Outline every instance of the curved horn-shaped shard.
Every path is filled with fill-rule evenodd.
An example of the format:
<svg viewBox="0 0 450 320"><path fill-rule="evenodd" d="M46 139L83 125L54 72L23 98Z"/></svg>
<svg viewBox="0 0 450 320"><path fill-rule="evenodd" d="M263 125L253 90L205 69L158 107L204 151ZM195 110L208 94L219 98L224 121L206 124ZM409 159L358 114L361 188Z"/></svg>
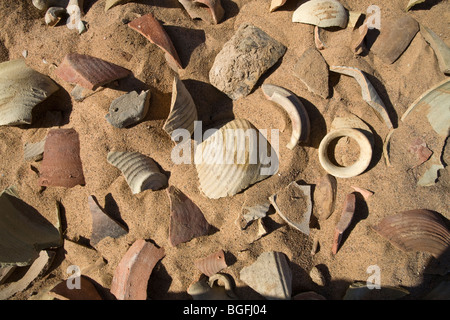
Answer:
<svg viewBox="0 0 450 320"><path fill-rule="evenodd" d="M198 146L195 152L195 162L200 185L200 189L208 198L217 199L223 197L231 196L268 177L276 173L279 165L278 156L270 144L260 132L247 120L241 119L237 119L229 122L211 135Z"/></svg>
<svg viewBox="0 0 450 320"><path fill-rule="evenodd" d="M363 99L372 107L380 119L385 122L389 129L393 129L393 125L391 121L388 113L386 107L373 86L361 70L357 68L352 67L340 66L331 66L329 71L331 71L353 77L358 83L360 85Z"/></svg>
<svg viewBox="0 0 450 320"><path fill-rule="evenodd" d="M308 141L310 132L310 119L304 106L295 94L279 86L268 84L263 84L261 88L262 88L264 94L267 99L276 103L282 107L287 113L291 121L292 127L292 132L290 142L285 146L292 150L298 143L300 141L304 142Z"/></svg>
<svg viewBox="0 0 450 320"><path fill-rule="evenodd" d="M98 58L82 54L72 53L66 55L61 63L58 67L55 72L58 77L70 83L77 84L87 89L94 90L100 86L107 84L111 82L126 77L132 72L118 65L117 65Z"/></svg>
<svg viewBox="0 0 450 320"><path fill-rule="evenodd" d="M335 0L311 0L299 6L293 13L292 22L296 22L316 25L323 28L330 27L337 27L346 28L348 21L348 13L341 3Z"/></svg>
<svg viewBox="0 0 450 320"><path fill-rule="evenodd" d="M160 48L165 52L165 57L170 67L175 70L183 69L180 59L174 46L171 40L166 32L159 22L155 18L151 13L149 13L128 23L128 26L132 29L140 33L152 43L156 45Z"/></svg>
<svg viewBox="0 0 450 320"><path fill-rule="evenodd" d="M50 7L47 11L44 18L45 20L46 25L51 26L55 26L61 19L66 13L66 9L61 7Z"/></svg>
<svg viewBox="0 0 450 320"><path fill-rule="evenodd" d="M133 194L137 194L145 190L151 189L152 190L158 190L167 186L168 182L167 176L160 172L158 167L152 158L143 155L137 152L126 152L112 151L108 153L107 160L108 162L118 168L123 174Z"/></svg>
<svg viewBox="0 0 450 320"><path fill-rule="evenodd" d="M184 129L189 131L191 135L194 131L194 121L196 121L198 116L196 107L192 97L181 80L177 77L175 77L173 83L171 106L169 115L163 127L164 130L170 135L172 140L177 143L180 139L179 138L180 134L174 134L176 129Z"/></svg>
<svg viewBox="0 0 450 320"><path fill-rule="evenodd" d="M435 258L439 258L450 246L450 233L441 217L431 211L424 209L417 209L406 211L386 217L377 225L372 228L396 247L404 251L422 251L431 253Z"/></svg>
<svg viewBox="0 0 450 320"><path fill-rule="evenodd" d="M32 109L38 104L46 99L60 88L49 77L38 72L28 67L23 59L0 63L0 125L8 125L31 124L32 120Z"/></svg>
<svg viewBox="0 0 450 320"><path fill-rule="evenodd" d="M191 18L195 19L199 18L200 19L208 22L212 24L218 24L223 18L225 12L221 4L221 0L178 0L183 6L186 10ZM205 10L205 5L209 9Z"/></svg>

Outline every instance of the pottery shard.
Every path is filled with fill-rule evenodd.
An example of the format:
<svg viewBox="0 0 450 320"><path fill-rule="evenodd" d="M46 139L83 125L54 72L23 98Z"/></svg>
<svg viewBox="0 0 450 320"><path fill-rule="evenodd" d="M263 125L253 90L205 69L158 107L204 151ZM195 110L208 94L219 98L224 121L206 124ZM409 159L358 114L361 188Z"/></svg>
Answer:
<svg viewBox="0 0 450 320"><path fill-rule="evenodd" d="M80 146L78 134L74 129L52 129L48 133L44 148L44 155L41 168L39 182L40 186L59 186L69 188L79 185L84 185L85 183L80 155Z"/></svg>
<svg viewBox="0 0 450 320"><path fill-rule="evenodd" d="M102 300L102 298L92 282L87 276L81 275L79 279L80 288L68 288L66 280L59 283L49 291L49 295L54 297L60 300ZM71 280L75 282L75 278Z"/></svg>
<svg viewBox="0 0 450 320"><path fill-rule="evenodd" d="M242 24L234 35L224 46L216 57L209 74L210 83L218 89L228 95L231 99L235 100L247 96L251 91L260 77L282 57L286 51L286 47L284 45L270 37L267 33L256 27L248 24Z"/></svg>
<svg viewBox="0 0 450 320"><path fill-rule="evenodd" d="M227 267L227 265L225 259L225 254L223 250L220 250L208 256L201 259L195 261L195 265L201 272L209 277L210 277Z"/></svg>
<svg viewBox="0 0 450 320"><path fill-rule="evenodd" d="M147 284L153 269L158 261L165 256L165 252L163 248L158 248L150 242L141 239L135 241L122 258L115 270L110 291L118 300L147 300Z"/></svg>
<svg viewBox="0 0 450 320"><path fill-rule="evenodd" d="M175 187L169 186L167 190L170 200L171 219L169 233L169 241L172 246L175 246L181 243L189 241L194 238L208 234L210 226L200 209L183 193Z"/></svg>
<svg viewBox="0 0 450 320"><path fill-rule="evenodd" d="M108 122L112 125L118 128L122 128L130 126L137 123L143 119L146 115L149 107L149 102L150 94L149 90L141 92L139 95L136 91L133 91L121 96L113 101L109 109L109 113L105 117Z"/></svg>
<svg viewBox="0 0 450 320"><path fill-rule="evenodd" d="M306 86L310 92L320 96L325 99L329 96L329 73L328 66L325 60L319 51L314 48L310 48L304 52L295 65L293 71L295 76L299 78Z"/></svg>
<svg viewBox="0 0 450 320"><path fill-rule="evenodd" d="M87 89L94 90L100 86L107 84L111 82L125 77L132 73L131 71L110 62L98 58L82 54L72 53L66 55L61 63L56 70L56 75L60 78L70 83L77 84Z"/></svg>
<svg viewBox="0 0 450 320"><path fill-rule="evenodd" d="M370 50L384 62L388 64L391 64L395 62L407 48L419 30L419 23L408 15L403 16L395 19L388 19L383 22L380 33Z"/></svg>
<svg viewBox="0 0 450 320"><path fill-rule="evenodd" d="M335 177L329 174L325 174L319 181L314 191L314 215L320 220L326 220L333 212L335 207L335 203L337 188L337 182Z"/></svg>

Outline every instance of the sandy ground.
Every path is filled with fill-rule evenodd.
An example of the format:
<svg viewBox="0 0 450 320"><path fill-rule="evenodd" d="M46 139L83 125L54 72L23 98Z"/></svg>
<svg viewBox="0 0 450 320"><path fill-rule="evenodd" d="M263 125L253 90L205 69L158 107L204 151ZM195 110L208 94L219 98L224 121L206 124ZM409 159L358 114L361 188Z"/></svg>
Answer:
<svg viewBox="0 0 450 320"><path fill-rule="evenodd" d="M0 127L0 190L14 185L22 199L35 208L52 223L56 222L55 201L59 202L63 219L65 245L59 249L50 270L24 291L10 299L34 299L60 281L68 278L67 267L73 264L86 268L84 274L94 280L105 299L114 299L109 290L114 270L127 248L137 239L147 239L166 249L166 255L156 266L149 281L148 294L149 299L191 299L186 290L200 275L193 262L219 249L225 250L228 267L222 271L232 276L236 285L235 293L242 299L262 299L260 295L240 280L240 270L254 262L262 252L275 250L286 254L293 272L292 295L313 290L328 299L341 299L353 281L366 281L371 274L366 271L372 264L380 267L381 286L399 286L411 292L407 299L421 299L445 277L424 272L434 258L423 252L402 252L370 229L386 216L402 211L421 208L435 211L449 219L449 168L441 169L438 183L429 187L416 186L421 167L411 170L411 157L405 149L415 131L426 138L423 118L407 128L400 121L401 115L422 93L446 78L440 70L433 50L418 33L402 56L393 64L387 65L371 52L357 57L350 50L353 29L323 30L322 36L327 48L321 52L328 64L357 67L366 72L388 109L396 129L391 145L392 167L387 167L382 154L383 142L389 130L362 99L360 87L353 78L330 73L330 97L325 99L311 93L292 71L297 60L306 50L314 46L313 26L291 22L292 13L302 1L290 0L279 10L269 14L269 0L222 0L226 18L216 26L200 20L192 20L176 0L133 1L104 12L104 1L86 0L83 20L88 23L88 31L80 35L62 25L46 27L43 15L28 1L0 1L0 62L21 58L23 51L27 50L26 64L56 80L61 89L33 110L33 124L13 127ZM170 36L184 66L179 75L194 99L204 128L235 118L246 118L260 129L286 129L280 133L280 168L277 174L232 197L213 200L201 195L195 165L175 165L170 158L173 143L162 127L169 112L174 72L168 66L160 49L127 26L128 21L149 12L153 13ZM267 235L252 243L251 229L242 232L235 223L244 203L268 197L293 181L314 186L325 173L318 160L318 145L328 131L334 118L352 113L365 121L373 132L375 142L373 158L368 170L357 177L337 180L336 211L325 221L311 220L311 231L308 237L287 224L273 211L266 220L269 231ZM209 84L208 74L217 53L243 22L259 27L288 48L283 58L262 77L250 95L235 102ZM210 234L173 247L168 242L170 217L169 200L165 190L147 191L133 196L120 171L106 162L108 150L137 151L152 157L169 176L169 183L180 189L198 205L214 229ZM40 162L26 162L23 158L23 143L40 141L52 127L73 128L79 133L82 162L87 185L68 189L51 187L43 190L37 185ZM74 86L57 78L54 69L69 52L88 54L120 65L132 71L133 75L80 102L74 101L69 94ZM260 87L264 83L272 83L289 89L302 99L311 121L311 141L292 150L285 148L291 133L289 119L277 105L265 99ZM104 120L111 101L129 90L151 89L151 100L148 115L141 123L125 129L117 129ZM119 218L130 230L126 236L101 242L96 250L89 248L91 217L87 200L88 195L94 195L109 214ZM449 45L450 2L429 0L406 13L434 31ZM330 254L335 225L339 220L345 196L354 190L350 186L358 186L374 191L373 196L366 201L358 196L355 216L336 255ZM342 0L347 9L364 13L371 4L381 7L381 20L402 15L408 0ZM316 265L324 274L326 282L323 286L313 282L308 273ZM320 241L316 255L310 254L314 237ZM48 112L60 111L62 118L51 118ZM448 151L441 156L445 164L449 162ZM108 263L94 264L101 256Z"/></svg>

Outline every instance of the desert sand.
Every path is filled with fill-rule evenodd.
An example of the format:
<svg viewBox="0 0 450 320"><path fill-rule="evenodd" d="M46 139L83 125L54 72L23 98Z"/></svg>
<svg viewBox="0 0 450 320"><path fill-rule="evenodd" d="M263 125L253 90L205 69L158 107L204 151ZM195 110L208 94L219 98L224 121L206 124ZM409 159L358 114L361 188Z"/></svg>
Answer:
<svg viewBox="0 0 450 320"><path fill-rule="evenodd" d="M0 191L13 185L22 199L52 223L56 223L55 203L59 203L63 224L64 246L56 249L56 257L49 270L26 289L9 298L14 300L39 299L56 284L68 278L67 268L71 265L80 265L83 274L93 280L104 299L116 299L109 291L115 268L131 244L138 239L146 239L165 249L166 255L155 266L148 284L148 299L192 299L186 289L202 275L193 262L220 249L224 250L228 267L221 271L233 277L237 296L242 300L264 298L240 279L240 270L251 264L265 251L280 251L288 258L293 275L291 296L312 290L330 300L340 300L354 281L366 281L372 274L370 266L379 266L382 286L402 287L410 292L404 299L422 299L446 277L428 269L435 259L427 252L402 252L370 228L389 215L412 209L430 209L449 219L449 168L441 169L436 184L425 187L416 185L425 164L412 169L413 155L407 150L412 136L425 137L431 136L422 117L408 127L401 122L400 117L420 95L447 78L440 69L434 52L419 32L397 61L388 65L370 51L356 56L351 50L353 27L322 30L321 37L327 48L320 51L329 66L357 67L366 73L387 107L395 129L390 146L391 167L387 165L382 153L384 140L390 131L361 97L361 88L353 78L330 72L330 95L326 99L312 93L293 73L294 65L305 51L314 47L314 26L291 22L293 12L304 1L290 0L275 12L269 13L270 0L221 0L226 16L216 25L200 20L192 20L177 0L152 0L132 1L104 12L105 0L84 0L84 20L89 28L81 35L61 23L54 27L45 26L43 14L28 1L0 1L0 62L24 58L28 66L51 77L61 88L33 110L33 124L0 127ZM205 130L235 118L245 118L259 129L280 129L279 157L281 166L276 174L233 196L214 200L201 195L195 164L175 165L171 159L172 141L162 127L169 113L174 72L168 65L161 49L127 26L128 22L147 13L152 13L170 36L184 68L177 73L192 96ZM265 220L269 232L261 238L253 242L256 223L241 231L236 223L243 205L266 199L293 181L314 187L325 172L318 160L318 147L335 117L355 114L370 127L374 137L374 154L369 168L361 175L351 178L338 178L335 210L327 220L318 222L312 215L309 237L288 224L272 209ZM287 47L285 55L260 78L255 88L247 97L233 101L210 84L208 75L217 54L242 23L249 23L261 29ZM166 190L146 191L133 195L121 172L105 160L109 150L135 151L152 157L169 177L169 184L178 188L197 204L213 228L210 234L173 247L169 243L170 205ZM43 189L38 185L40 162L26 162L23 157L23 144L42 140L51 128L75 128L79 135L80 152L86 184L70 188L50 187ZM134 75L115 82L81 102L75 101L70 95L73 85L57 78L55 72L65 55L72 52L93 55L131 70ZM449 45L450 1L426 1L405 13L406 0L341 0L348 10L365 13L371 4L381 8L381 21L406 14L431 29ZM279 106L265 98L260 88L263 83L275 84L288 89L298 96L307 110L311 123L310 141L299 145L292 150L286 149L291 133L290 120ZM111 101L131 90L151 90L150 110L144 120L128 128L116 129L105 120ZM89 245L92 223L87 198L94 195L102 208L125 225L129 233L117 239L104 239L95 249ZM352 185L374 192L366 201L358 194L355 215L335 256L331 252L334 229L340 218L346 195L354 191ZM315 265L326 276L324 285L315 284L308 273ZM432 148L438 143L427 142L434 154L442 153L442 163L449 164L448 146L444 151ZM311 254L314 238L319 240L318 252ZM344 145L342 156L353 147Z"/></svg>

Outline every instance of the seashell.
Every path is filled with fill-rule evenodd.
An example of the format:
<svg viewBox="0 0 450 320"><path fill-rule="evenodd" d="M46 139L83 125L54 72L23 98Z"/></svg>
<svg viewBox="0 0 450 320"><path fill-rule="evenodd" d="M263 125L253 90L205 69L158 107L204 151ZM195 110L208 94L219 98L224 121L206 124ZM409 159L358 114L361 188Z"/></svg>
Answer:
<svg viewBox="0 0 450 320"><path fill-rule="evenodd" d="M225 260L225 254L223 250L220 250L204 258L195 261L195 266L204 274L209 277L210 277L219 272L223 269L227 267L227 264Z"/></svg>
<svg viewBox="0 0 450 320"><path fill-rule="evenodd" d="M225 43L222 49L215 58L213 65L209 73L209 79L211 84L234 100L245 97L251 92L260 77L280 59L285 53L287 49L284 45L272 38L266 33L255 26L243 23L229 41Z"/></svg>
<svg viewBox="0 0 450 320"><path fill-rule="evenodd" d="M421 3L425 2L427 0L410 0L407 5L406 10L407 11L408 11L414 6Z"/></svg>
<svg viewBox="0 0 450 320"><path fill-rule="evenodd" d="M275 194L269 197L269 200L274 207L277 213L290 225L307 235L310 233L309 224L312 211L311 192L311 186L307 185L298 185L295 181L290 183L287 187Z"/></svg>
<svg viewBox="0 0 450 320"><path fill-rule="evenodd" d="M329 74L328 65L320 52L314 48L310 48L304 52L295 65L293 71L294 75L300 79L306 86L310 92L320 96L325 99L329 96Z"/></svg>
<svg viewBox="0 0 450 320"><path fill-rule="evenodd" d="M84 275L80 275L80 287L75 290L67 287L67 281L61 281L56 285L49 291L49 295L54 297L59 300L103 300L90 278Z"/></svg>
<svg viewBox="0 0 450 320"><path fill-rule="evenodd" d="M69 188L71 188L77 185L84 185L85 181L80 154L80 144L78 134L74 129L53 129L48 132L44 148L44 155L40 172L39 185L48 187L51 186L55 187L58 186Z"/></svg>
<svg viewBox="0 0 450 320"><path fill-rule="evenodd" d="M233 290L232 281L229 275L217 273L208 278L203 274L198 281L190 285L187 291L189 295L191 295L194 300L235 300L239 298L236 295Z"/></svg>
<svg viewBox="0 0 450 320"><path fill-rule="evenodd" d="M388 240L391 244L405 252L415 251L419 251L431 253L435 258L439 258L450 247L450 233L441 217L431 211L424 209L416 209L398 213L387 217L380 221L378 225L372 227L373 229L384 238Z"/></svg>
<svg viewBox="0 0 450 320"><path fill-rule="evenodd" d="M10 283L5 287L0 290L0 300L5 300L17 293L26 290L31 284L35 280L40 276L45 274L49 269L55 257L56 253L53 251L42 250L37 258L33 262L24 275L18 280L14 282Z"/></svg>
<svg viewBox="0 0 450 320"><path fill-rule="evenodd" d="M339 221L335 228L335 232L333 240L332 253L335 255L339 249L343 234L350 224L353 218L356 206L356 198L354 193L349 193L346 197L344 204L343 210Z"/></svg>
<svg viewBox="0 0 450 320"><path fill-rule="evenodd" d="M351 186L355 191L361 194L366 201L375 193L371 191L364 188L359 187L355 186Z"/></svg>
<svg viewBox="0 0 450 320"><path fill-rule="evenodd" d="M0 194L0 242L2 246L2 250L0 250L0 267L11 266L26 266L32 264L35 259L39 257L40 251L46 249L62 246L62 239L58 229L42 216L32 207L20 199L10 187Z"/></svg>
<svg viewBox="0 0 450 320"><path fill-rule="evenodd" d="M240 270L240 279L257 292L267 299L272 300L291 299L292 289L292 272L289 266L288 260L284 254L280 252L268 251L261 254L254 263Z"/></svg>
<svg viewBox="0 0 450 320"><path fill-rule="evenodd" d="M108 216L99 206L92 196L88 196L88 203L92 217L92 229L91 233L90 244L94 247L103 239L107 237L118 238L126 234L127 232L126 228Z"/></svg>
<svg viewBox="0 0 450 320"><path fill-rule="evenodd" d="M19 59L0 63L0 125L8 125L31 124L32 120L32 109L38 104L46 99L60 88L48 77L28 67L23 59Z"/></svg>
<svg viewBox="0 0 450 320"><path fill-rule="evenodd" d="M229 122L218 130L196 147L195 154L195 162L199 180L199 187L203 194L212 199L217 199L223 197L232 196L254 184L269 177L277 172L279 164L277 154L270 144L265 138L248 120L241 119L237 119ZM270 150L270 156L268 156L268 150Z"/></svg>
<svg viewBox="0 0 450 320"><path fill-rule="evenodd" d="M323 28L330 27L337 27L346 28L348 21L348 14L345 8L337 0L311 0L299 6L293 13L292 22L296 22L315 25Z"/></svg>
<svg viewBox="0 0 450 320"><path fill-rule="evenodd" d="M170 67L174 70L183 69L180 59L172 42L168 35L164 29L151 13L142 16L128 23L128 26L132 29L138 32L148 39L152 43L156 45L160 48L165 52L165 57Z"/></svg>
<svg viewBox="0 0 450 320"><path fill-rule="evenodd" d="M138 238L123 256L115 270L111 285L110 292L119 300L147 300L147 286L151 273L157 262L165 256L165 252L164 248L158 248L150 242L146 241Z"/></svg>
<svg viewBox="0 0 450 320"><path fill-rule="evenodd" d="M66 13L66 9L61 7L50 7L46 12L45 17L44 17L46 25L51 26L55 26L61 19Z"/></svg>
<svg viewBox="0 0 450 320"><path fill-rule="evenodd" d="M114 7L118 5L127 3L131 1L132 0L106 0L105 7L104 12L105 10L105 12Z"/></svg>
<svg viewBox="0 0 450 320"><path fill-rule="evenodd" d="M392 64L398 59L407 48L419 30L419 26L418 22L408 15L404 15L399 18L389 19L383 20L382 29L381 27L380 33L370 50L386 64Z"/></svg>
<svg viewBox="0 0 450 320"><path fill-rule="evenodd" d="M67 82L79 85L87 89L94 90L101 86L102 86L116 80L126 77L131 74L131 71L117 65L98 58L87 55L74 53L70 53L65 56L62 62L58 67L55 72L58 77Z"/></svg>
<svg viewBox="0 0 450 320"><path fill-rule="evenodd" d="M272 0L271 3L270 7L269 12L272 12L279 8L285 4L287 0Z"/></svg>
<svg viewBox="0 0 450 320"><path fill-rule="evenodd" d="M181 134L176 131L178 129L184 129L189 131L192 136L194 129L194 123L197 119L197 109L193 100L190 94L181 80L177 77L175 77L173 82L170 112L163 128L175 143L180 142Z"/></svg>
<svg viewBox="0 0 450 320"><path fill-rule="evenodd" d="M441 137L446 138L450 132L450 79L446 79L441 82L424 93L415 101L411 105L405 112L401 118L402 122L405 122L408 116L412 111L417 112L426 111L426 118L436 133L438 133Z"/></svg>
<svg viewBox="0 0 450 320"><path fill-rule="evenodd" d="M368 167L372 158L372 147L371 143L364 133L356 129L350 128L342 128L331 131L324 137L319 146L319 160L323 168L330 174L336 177L343 178L348 178L356 176L364 172ZM328 148L334 140L341 137L347 137L351 138L357 142L360 148L358 161L349 166L343 167L335 165L329 158L328 153Z"/></svg>
<svg viewBox="0 0 450 320"><path fill-rule="evenodd" d="M225 12L221 4L221 0L177 0L181 3L192 19L200 19L208 22L212 24L217 24L223 19ZM205 6L206 6L208 10L205 10Z"/></svg>
<svg viewBox="0 0 450 320"><path fill-rule="evenodd" d="M181 243L187 242L194 238L207 235L210 229L210 226L199 207L183 193L180 190L173 186L169 186L166 190L170 200L170 210L171 212L169 234L169 241L172 246L176 246Z"/></svg>
<svg viewBox="0 0 450 320"><path fill-rule="evenodd" d="M320 179L315 188L314 193L314 212L316 217L320 220L324 220L328 219L330 215L334 212L337 189L337 182L335 177L329 174L326 174Z"/></svg>
<svg viewBox="0 0 450 320"><path fill-rule="evenodd" d="M24 157L25 161L38 161L42 160L44 151L44 149L46 138L41 141L34 143L25 143L24 148Z"/></svg>
<svg viewBox="0 0 450 320"><path fill-rule="evenodd" d="M137 194L146 190L150 189L154 191L168 186L168 180L165 174L161 173L157 165L152 158L148 157L137 152L128 152L112 151L108 153L107 158L108 163L112 164L120 170L124 176L133 194Z"/></svg>
<svg viewBox="0 0 450 320"><path fill-rule="evenodd" d="M385 122L389 129L393 128L393 126L387 111L386 107L373 86L362 71L359 69L351 67L339 66L331 66L330 71L347 75L353 77L357 81L361 88L362 92L362 97L373 109L381 120Z"/></svg>
<svg viewBox="0 0 450 320"><path fill-rule="evenodd" d="M130 92L119 97L112 102L109 109L109 113L105 117L108 122L115 127L122 128L130 126L135 124L144 119L148 111L149 107L149 102L151 94L149 90L143 91L139 94L135 91Z"/></svg>
<svg viewBox="0 0 450 320"><path fill-rule="evenodd" d="M445 75L450 75L450 49L442 39L438 36L430 29L420 24L420 30L421 34L425 40L429 43L433 50L437 58L441 70Z"/></svg>
<svg viewBox="0 0 450 320"><path fill-rule="evenodd" d="M381 286L378 290L372 290L375 288L368 287L367 282L357 281L350 285L345 294L342 300L396 300L409 295L410 292L404 288L392 286Z"/></svg>
<svg viewBox="0 0 450 320"><path fill-rule="evenodd" d="M287 113L291 121L292 127L292 132L290 142L286 146L287 148L292 150L298 143L300 141L304 142L308 141L310 132L310 121L306 109L296 95L289 91L279 86L268 84L263 84L261 87L265 97L269 100L279 104Z"/></svg>

